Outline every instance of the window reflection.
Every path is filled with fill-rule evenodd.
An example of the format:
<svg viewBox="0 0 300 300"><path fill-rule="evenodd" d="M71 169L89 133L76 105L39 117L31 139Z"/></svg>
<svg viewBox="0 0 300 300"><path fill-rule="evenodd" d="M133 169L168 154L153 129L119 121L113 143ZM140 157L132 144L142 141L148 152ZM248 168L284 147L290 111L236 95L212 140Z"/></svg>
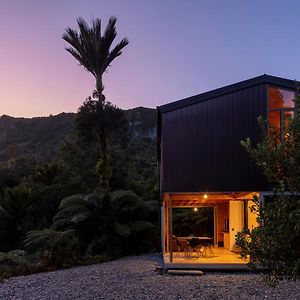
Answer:
<svg viewBox="0 0 300 300"><path fill-rule="evenodd" d="M269 114L269 124L275 128L275 129L279 131L280 129L280 112L278 111L271 111Z"/></svg>
<svg viewBox="0 0 300 300"><path fill-rule="evenodd" d="M285 129L287 129L292 120L294 116L294 104L295 92L290 91L270 86L269 89L269 115L270 133L278 134L282 138L284 135Z"/></svg>
<svg viewBox="0 0 300 300"><path fill-rule="evenodd" d="M269 107L270 111L272 109L288 108L292 108L294 107L294 103L295 93L291 91L278 88L274 87L269 87Z"/></svg>
<svg viewBox="0 0 300 300"><path fill-rule="evenodd" d="M286 129L290 124L292 120L294 117L294 111L285 111L284 114L284 125Z"/></svg>

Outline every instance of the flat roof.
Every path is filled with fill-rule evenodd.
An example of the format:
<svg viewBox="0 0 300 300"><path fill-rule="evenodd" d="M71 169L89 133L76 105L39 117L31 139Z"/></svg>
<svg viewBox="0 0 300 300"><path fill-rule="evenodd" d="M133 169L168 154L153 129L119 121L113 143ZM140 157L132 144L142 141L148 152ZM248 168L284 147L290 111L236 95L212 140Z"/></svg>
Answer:
<svg viewBox="0 0 300 300"><path fill-rule="evenodd" d="M170 111L187 106L213 98L247 88L253 86L266 83L267 84L272 84L283 88L292 89L296 89L298 82L299 81L287 79L264 74L264 75L259 76L233 84L213 90L199 94L183 99L163 105L157 107L157 110L162 113Z"/></svg>

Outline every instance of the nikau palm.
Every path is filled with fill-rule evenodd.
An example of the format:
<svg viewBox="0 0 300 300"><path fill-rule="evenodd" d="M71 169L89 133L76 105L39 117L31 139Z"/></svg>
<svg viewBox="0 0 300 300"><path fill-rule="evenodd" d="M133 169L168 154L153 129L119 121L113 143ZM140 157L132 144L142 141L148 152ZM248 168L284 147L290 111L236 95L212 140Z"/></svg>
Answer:
<svg viewBox="0 0 300 300"><path fill-rule="evenodd" d="M88 71L95 77L96 82L95 91L93 95L98 101L98 108L105 110L105 98L103 94L104 87L102 78L104 73L110 65L114 59L122 54L122 49L129 43L127 38L125 38L112 49L111 48L117 34L116 29L116 17L111 17L103 34L101 32L101 20L99 19L94 20L90 28L85 21L81 17L77 20L79 31L68 28L63 36L64 40L72 46L65 49ZM98 134L101 149L102 165L105 168L108 164L106 140L106 129L102 128ZM108 179L106 175L107 172L104 171L101 180L104 187L107 188L108 183Z"/></svg>

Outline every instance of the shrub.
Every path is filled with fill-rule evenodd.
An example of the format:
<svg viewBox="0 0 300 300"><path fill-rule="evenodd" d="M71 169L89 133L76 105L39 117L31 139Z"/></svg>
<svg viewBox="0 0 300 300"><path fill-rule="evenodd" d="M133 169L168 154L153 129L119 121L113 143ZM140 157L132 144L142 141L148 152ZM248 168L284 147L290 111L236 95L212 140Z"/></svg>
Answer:
<svg viewBox="0 0 300 300"><path fill-rule="evenodd" d="M38 263L44 266L61 267L67 267L73 264L76 264L79 258L79 243L78 239L74 235L74 230L61 231L57 231L52 229L45 229L43 230L35 230L28 233L26 238L25 243L27 247L32 247L32 249L37 250L38 256Z"/></svg>
<svg viewBox="0 0 300 300"><path fill-rule="evenodd" d="M256 207L253 208L258 213L258 227L254 229L250 232L250 240L240 239L240 245L245 253L250 254L250 261L252 268L257 265L262 266L270 270L270 272L266 277L269 283L273 284L282 279L294 279L299 278L300 274L300 185L300 98L298 94L296 98L296 106L297 111L293 120L283 128L280 132L271 126L260 118L259 121L262 133L262 139L260 143L253 147L249 138L241 143L249 153L253 159L267 177L275 186L273 194L266 199L265 204L258 208L258 198L254 199Z"/></svg>
<svg viewBox="0 0 300 300"><path fill-rule="evenodd" d="M153 223L153 219L157 217L158 206L156 201L145 201L140 197L131 191L126 191L121 190L111 193L104 193L97 192L87 195L74 195L63 199L60 204L59 211L54 218L54 222L52 226L54 229L67 230L74 229L80 240L82 253L89 255L94 255L101 254L108 256L115 257L152 251L155 245L154 232L156 233L156 228Z"/></svg>
<svg viewBox="0 0 300 300"><path fill-rule="evenodd" d="M3 279L8 278L14 276L22 275L34 273L37 269L34 264L30 261L26 252L21 250L13 250L15 251L5 252L7 253L0 252L0 281L5 280Z"/></svg>

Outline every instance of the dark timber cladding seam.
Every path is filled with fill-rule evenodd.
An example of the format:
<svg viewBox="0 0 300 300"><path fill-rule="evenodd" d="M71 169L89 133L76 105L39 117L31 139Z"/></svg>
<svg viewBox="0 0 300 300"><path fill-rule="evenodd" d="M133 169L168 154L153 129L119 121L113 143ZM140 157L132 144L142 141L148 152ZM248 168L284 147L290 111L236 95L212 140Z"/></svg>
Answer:
<svg viewBox="0 0 300 300"><path fill-rule="evenodd" d="M267 181L262 177L244 149L240 146L240 141L248 136L253 140L258 141L257 116L262 115L266 118L265 101L265 84L257 85L224 95L219 95L215 98L174 109L169 111L161 112L161 125L162 141L161 150L163 154L161 162L162 178L162 192L168 192L242 191L265 190Z"/></svg>

